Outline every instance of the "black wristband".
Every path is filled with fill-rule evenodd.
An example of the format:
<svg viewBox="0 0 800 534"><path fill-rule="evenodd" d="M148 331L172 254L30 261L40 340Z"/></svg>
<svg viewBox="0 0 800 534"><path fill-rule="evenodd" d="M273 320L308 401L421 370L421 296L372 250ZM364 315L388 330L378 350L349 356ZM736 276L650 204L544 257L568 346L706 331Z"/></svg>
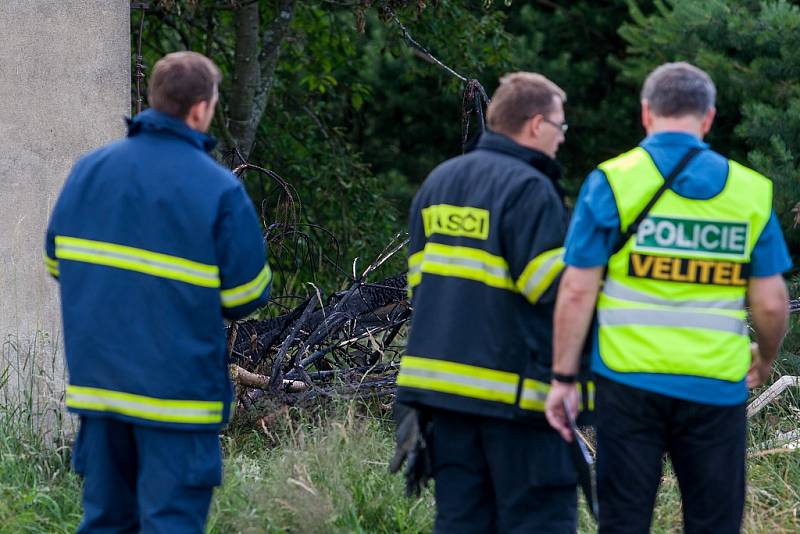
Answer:
<svg viewBox="0 0 800 534"><path fill-rule="evenodd" d="M563 383L571 384L576 382L577 376L574 374L562 374L554 372L552 374L552 378L557 381Z"/></svg>

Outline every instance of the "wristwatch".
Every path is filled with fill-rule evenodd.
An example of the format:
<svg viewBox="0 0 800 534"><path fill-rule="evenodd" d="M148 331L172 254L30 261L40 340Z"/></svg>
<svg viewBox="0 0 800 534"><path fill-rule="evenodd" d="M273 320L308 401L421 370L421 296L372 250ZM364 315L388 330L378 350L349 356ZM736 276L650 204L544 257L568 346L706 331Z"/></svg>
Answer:
<svg viewBox="0 0 800 534"><path fill-rule="evenodd" d="M553 372L552 377L554 380L562 383L571 384L576 382L577 376L576 374L564 374Z"/></svg>

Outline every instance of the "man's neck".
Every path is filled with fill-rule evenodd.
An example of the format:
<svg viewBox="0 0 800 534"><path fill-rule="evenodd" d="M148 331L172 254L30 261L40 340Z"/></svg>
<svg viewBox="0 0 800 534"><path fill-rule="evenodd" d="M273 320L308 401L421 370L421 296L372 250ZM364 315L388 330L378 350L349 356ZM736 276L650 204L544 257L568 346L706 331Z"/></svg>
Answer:
<svg viewBox="0 0 800 534"><path fill-rule="evenodd" d="M191 118L192 117L187 117L183 121L188 127L197 132L202 133L206 133L202 128L202 124L198 121Z"/></svg>
<svg viewBox="0 0 800 534"><path fill-rule="evenodd" d="M702 125L693 117L668 118L660 117L657 120L656 118L647 130L647 135L652 135L664 132L678 132L692 135L702 140L704 136Z"/></svg>
<svg viewBox="0 0 800 534"><path fill-rule="evenodd" d="M513 135L503 134L507 137L522 147L544 153L541 147L533 140L529 137L522 135Z"/></svg>

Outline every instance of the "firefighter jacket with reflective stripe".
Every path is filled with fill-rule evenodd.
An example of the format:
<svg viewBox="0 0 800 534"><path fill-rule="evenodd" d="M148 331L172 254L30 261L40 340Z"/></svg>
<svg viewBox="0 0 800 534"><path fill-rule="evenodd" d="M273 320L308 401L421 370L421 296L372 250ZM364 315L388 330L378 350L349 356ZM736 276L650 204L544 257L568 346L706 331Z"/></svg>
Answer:
<svg viewBox="0 0 800 534"><path fill-rule="evenodd" d="M488 132L481 137L474 151L447 161L435 169L426 180L413 201L410 213L408 279L413 308L411 329L397 381L399 401L409 404L504 418L532 417L541 420L550 379L553 308L556 282L563 268L563 243L569 218L557 183L559 171L555 162L540 152L520 146L504 135Z"/></svg>
<svg viewBox="0 0 800 534"><path fill-rule="evenodd" d="M699 376L734 382L742 381L750 364L749 340L746 325L745 301L751 252L770 217L772 206L772 184L769 179L730 160L725 188L715 197L705 200L689 199L667 190L639 226L637 233L609 261L607 278L598 301L599 354L605 364L616 372L653 373ZM622 232L627 228L664 181L648 153L640 147L600 165L608 178L620 216Z"/></svg>
<svg viewBox="0 0 800 534"><path fill-rule="evenodd" d="M109 416L149 425L189 429L218 429L229 419L233 392L228 373L223 317L236 319L265 304L271 280L260 224L253 206L238 179L206 154L214 141L170 116L150 109L138 115L129 125L128 137L87 154L76 163L54 207L47 230L45 254L46 269L60 282L65 348L69 378L65 401L70 410L79 414Z"/></svg>

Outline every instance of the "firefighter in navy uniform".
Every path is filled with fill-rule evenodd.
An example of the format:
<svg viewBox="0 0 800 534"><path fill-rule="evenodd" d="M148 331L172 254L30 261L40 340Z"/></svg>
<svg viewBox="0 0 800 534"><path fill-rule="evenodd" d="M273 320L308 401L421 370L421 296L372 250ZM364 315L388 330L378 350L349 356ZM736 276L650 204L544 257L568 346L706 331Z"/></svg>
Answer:
<svg viewBox="0 0 800 534"><path fill-rule="evenodd" d="M193 52L172 53L155 64L147 96L152 108L136 116L129 125L128 137L87 154L78 161L67 180L52 213L47 232L45 258L47 269L60 283L69 384L66 391L67 408L81 417L73 452L73 468L83 476L83 519L78 532L202 533L214 486L221 484L222 460L218 432L231 416L233 395L227 364L223 317L238 319L266 303L271 279L261 229L254 207L236 177L207 154L214 142L206 135L216 104L220 72L210 60Z"/></svg>
<svg viewBox="0 0 800 534"><path fill-rule="evenodd" d="M513 73L502 78L487 112L490 131L484 133L473 151L443 163L430 174L413 201L410 213L410 249L408 280L414 312L406 351L398 377L398 401L430 415L431 427L427 440L437 503L436 532L525 532L568 533L576 530L576 474L564 442L547 425L542 414L550 380L550 351L554 285L563 267L563 245L568 217L558 182L560 171L554 158L567 128L563 113L564 91L543 76L531 73Z"/></svg>

